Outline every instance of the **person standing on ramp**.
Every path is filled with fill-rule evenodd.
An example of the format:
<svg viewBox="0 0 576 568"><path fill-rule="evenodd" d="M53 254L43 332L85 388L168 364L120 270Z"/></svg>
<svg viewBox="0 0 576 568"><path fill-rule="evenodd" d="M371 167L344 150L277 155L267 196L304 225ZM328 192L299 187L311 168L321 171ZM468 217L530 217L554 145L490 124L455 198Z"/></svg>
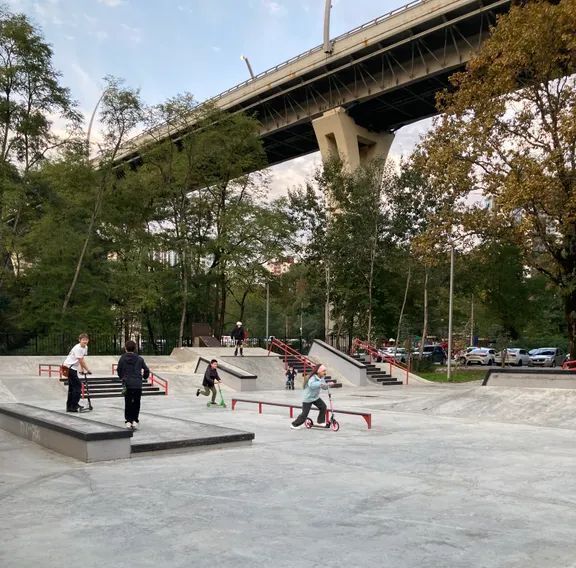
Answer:
<svg viewBox="0 0 576 568"><path fill-rule="evenodd" d="M66 412L80 412L85 408L79 404L81 396L81 383L78 374L78 370L86 374L92 374L85 362L85 358L88 353L89 336L84 333L79 335L78 341L80 342L73 347L64 361L63 366L68 368L68 394L66 408Z"/></svg>
<svg viewBox="0 0 576 568"><path fill-rule="evenodd" d="M142 357L136 353L136 341L130 340L125 343L125 353L120 357L117 367L117 375L122 381L124 389L125 407L125 427L135 430L139 424L139 415L141 403L142 389L142 382L150 376L150 371Z"/></svg>
<svg viewBox="0 0 576 568"><path fill-rule="evenodd" d="M243 356L243 345L247 335L246 331L241 321L238 321L235 328L232 331L230 335L234 339L235 345L235 349L234 356L237 356L239 350L241 356Z"/></svg>

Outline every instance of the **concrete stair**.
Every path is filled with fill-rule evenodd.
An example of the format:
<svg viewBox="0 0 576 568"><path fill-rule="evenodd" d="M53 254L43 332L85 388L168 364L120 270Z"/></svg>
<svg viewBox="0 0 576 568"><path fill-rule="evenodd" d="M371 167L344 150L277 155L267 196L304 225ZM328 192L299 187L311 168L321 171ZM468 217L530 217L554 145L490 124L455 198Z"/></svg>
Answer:
<svg viewBox="0 0 576 568"><path fill-rule="evenodd" d="M354 354L353 357L354 358L366 366L368 380L376 384L380 384L383 386L402 385L403 381L398 380L378 367L374 364L367 361L364 355Z"/></svg>
<svg viewBox="0 0 576 568"><path fill-rule="evenodd" d="M294 367L298 371L299 375L302 375L304 368L304 364L293 355L288 355L286 360L289 367ZM330 388L342 388L342 383L341 383L329 376L325 376L325 380L330 384ZM284 363L284 355L278 355L278 356Z"/></svg>
<svg viewBox="0 0 576 568"><path fill-rule="evenodd" d="M106 398L123 397L121 380L117 377L112 376L106 377L97 377L89 376L87 380L91 398ZM165 391L158 386L152 384L149 380L143 381L142 396L146 396L165 395ZM59 379L66 385L68 384L67 379Z"/></svg>

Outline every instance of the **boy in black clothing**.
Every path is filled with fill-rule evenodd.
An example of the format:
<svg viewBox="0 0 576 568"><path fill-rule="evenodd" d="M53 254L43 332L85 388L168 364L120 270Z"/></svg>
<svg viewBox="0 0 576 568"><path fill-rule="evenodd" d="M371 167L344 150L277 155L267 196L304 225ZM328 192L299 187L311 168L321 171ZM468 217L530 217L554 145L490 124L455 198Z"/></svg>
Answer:
<svg viewBox="0 0 576 568"><path fill-rule="evenodd" d="M220 384L221 380L218 374L217 369L218 364L216 359L212 359L205 372L202 384L204 388L203 390L197 389L196 396L202 395L207 396L212 393L211 403L215 405L216 396L217 392L215 386L216 381Z"/></svg>
<svg viewBox="0 0 576 568"><path fill-rule="evenodd" d="M286 387L284 387L288 390L294 390L294 384L297 373L296 369L292 366L287 369L285 374L286 376Z"/></svg>
<svg viewBox="0 0 576 568"><path fill-rule="evenodd" d="M139 422L139 415L142 390L142 382L148 378L150 374L149 369L141 356L136 353L136 343L130 339L125 345L125 353L120 357L117 367L117 373L123 384L125 393L125 424L127 428L135 429Z"/></svg>

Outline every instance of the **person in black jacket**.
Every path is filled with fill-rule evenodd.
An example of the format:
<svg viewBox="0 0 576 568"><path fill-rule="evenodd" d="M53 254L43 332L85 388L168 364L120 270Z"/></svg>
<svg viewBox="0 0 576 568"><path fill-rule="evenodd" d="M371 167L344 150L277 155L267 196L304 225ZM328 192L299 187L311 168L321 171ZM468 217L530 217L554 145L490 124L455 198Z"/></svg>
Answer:
<svg viewBox="0 0 576 568"><path fill-rule="evenodd" d="M139 416L142 391L142 382L149 377L150 372L143 358L136 353L136 343L130 340L125 343L125 352L118 361L117 370L118 377L122 380L125 399L125 424L127 428L135 429L139 423Z"/></svg>
<svg viewBox="0 0 576 568"><path fill-rule="evenodd" d="M231 332L230 334L234 341L235 345L235 349L234 356L237 356L239 350L240 352L240 356L243 356L243 345L247 335L246 331L241 321L238 321L235 328Z"/></svg>
<svg viewBox="0 0 576 568"><path fill-rule="evenodd" d="M196 396L202 395L207 396L212 393L211 403L215 404L216 397L217 393L215 385L216 382L220 383L221 380L218 374L217 369L218 363L216 359L212 359L205 372L202 384L204 388L203 390L197 389Z"/></svg>

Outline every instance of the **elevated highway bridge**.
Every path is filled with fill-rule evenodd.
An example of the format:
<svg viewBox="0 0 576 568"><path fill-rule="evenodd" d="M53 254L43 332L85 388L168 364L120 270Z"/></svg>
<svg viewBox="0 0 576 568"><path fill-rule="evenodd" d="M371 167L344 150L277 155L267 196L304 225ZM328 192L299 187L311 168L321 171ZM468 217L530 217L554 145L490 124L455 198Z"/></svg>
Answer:
<svg viewBox="0 0 576 568"><path fill-rule="evenodd" d="M394 132L404 126L436 114L435 101L436 93L448 86L448 77L463 68L488 35L498 16L509 10L513 0L414 0L408 4L346 33L332 40L332 51L325 54L323 46L316 47L254 77L210 99L218 108L233 112L245 112L259 119L264 147L270 166L319 150L324 158L336 152L353 167L376 155L386 156L394 137ZM119 155L118 160L135 167L145 159L146 147L165 137L180 138L187 132L158 127L153 131L147 131L129 141Z"/></svg>

